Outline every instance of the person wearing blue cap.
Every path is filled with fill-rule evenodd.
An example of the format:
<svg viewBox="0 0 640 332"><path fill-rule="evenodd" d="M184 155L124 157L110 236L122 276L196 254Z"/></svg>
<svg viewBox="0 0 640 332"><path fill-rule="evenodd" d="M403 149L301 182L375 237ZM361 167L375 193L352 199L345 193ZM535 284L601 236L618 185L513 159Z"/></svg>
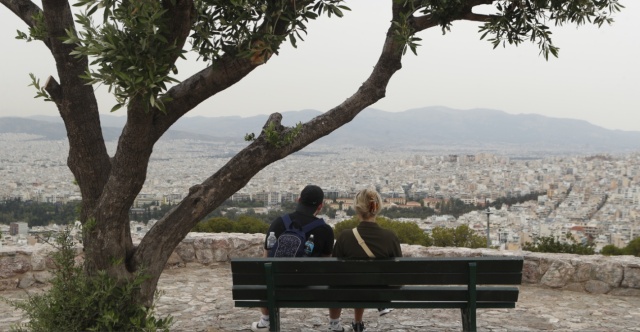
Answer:
<svg viewBox="0 0 640 332"><path fill-rule="evenodd" d="M287 215L291 221L291 226L301 229L319 219L316 215L320 212L323 206L324 196L323 190L318 185L308 185L301 191L295 211ZM313 234L314 240L314 246L311 253L307 254L308 257L327 257L331 256L334 243L334 235L333 230L330 226L323 222L319 226L312 229L305 234L307 239ZM252 323L251 331L269 331L269 312L267 308L260 308L261 314L260 320ZM272 222L266 234L274 233L277 238L285 232L286 228L284 221L282 217L276 217ZM268 240L268 236L265 236L264 247L264 257L268 257L269 253Z"/></svg>

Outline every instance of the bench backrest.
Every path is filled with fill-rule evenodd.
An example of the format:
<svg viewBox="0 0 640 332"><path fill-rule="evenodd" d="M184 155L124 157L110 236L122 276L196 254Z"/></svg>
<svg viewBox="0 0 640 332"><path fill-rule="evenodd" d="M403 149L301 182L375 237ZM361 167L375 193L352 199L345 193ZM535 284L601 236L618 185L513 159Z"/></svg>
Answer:
<svg viewBox="0 0 640 332"><path fill-rule="evenodd" d="M265 263L272 262L273 273L277 276L274 281L276 286L310 286L319 285L338 287L359 285L366 286L410 285L469 285L469 263L475 262L476 267L474 283L478 285L517 285L521 283L523 262L522 257L476 257L454 258L424 258L404 257L402 258L367 260L349 260L332 258L239 258L231 260L233 285L266 285L265 270Z"/></svg>

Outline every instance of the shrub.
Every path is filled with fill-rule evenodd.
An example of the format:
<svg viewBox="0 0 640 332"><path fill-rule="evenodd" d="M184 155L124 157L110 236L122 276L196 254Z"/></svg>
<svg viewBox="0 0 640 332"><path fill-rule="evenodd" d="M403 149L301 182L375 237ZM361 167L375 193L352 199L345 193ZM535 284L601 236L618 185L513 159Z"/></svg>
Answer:
<svg viewBox="0 0 640 332"><path fill-rule="evenodd" d="M343 230L350 230L358 226L359 221L355 218L351 218L335 224L334 229L334 233L336 236L340 234Z"/></svg>
<svg viewBox="0 0 640 332"><path fill-rule="evenodd" d="M640 258L640 236L632 240L623 248L619 248L613 245L608 245L604 247L601 252L604 255L632 255Z"/></svg>
<svg viewBox="0 0 640 332"><path fill-rule="evenodd" d="M628 243L628 244L623 250L624 254L629 255L633 255L637 257L640 257L640 237L637 237Z"/></svg>
<svg viewBox="0 0 640 332"><path fill-rule="evenodd" d="M172 317L157 319L154 315L153 307L149 308L137 303L136 298L141 283L147 278L143 272L136 274L133 279L123 283L109 276L104 271L100 271L91 277L84 273L82 268L75 263L75 249L68 229L58 234L55 240L58 251L53 254L53 260L56 265L50 290L43 294L32 296L24 301L9 301L14 307L25 311L29 321L21 326L13 326L12 331L30 331L34 332L47 331L168 331L172 324Z"/></svg>
<svg viewBox="0 0 640 332"><path fill-rule="evenodd" d="M194 232L201 232L218 233L222 232L235 233L266 233L269 227L269 225L261 220L252 216L241 215L235 220L230 220L229 218L221 217L217 217L198 223L193 229Z"/></svg>
<svg viewBox="0 0 640 332"><path fill-rule="evenodd" d="M624 250L613 245L606 245L608 246L604 246L601 251L601 254L609 256L614 255L625 255Z"/></svg>
<svg viewBox="0 0 640 332"><path fill-rule="evenodd" d="M466 225L461 225L455 228L441 227L435 227L432 231L433 245L440 247L457 247L478 248L482 248L486 247L487 242L485 238L476 234L475 232Z"/></svg>
<svg viewBox="0 0 640 332"><path fill-rule="evenodd" d="M419 228L417 224L409 222L403 222L390 220L386 218L379 217L375 220L381 227L393 231L398 237L401 243L422 245L427 246L431 246L431 238ZM334 227L334 234L338 235L344 230L350 230L356 227L360 223L355 217L336 224Z"/></svg>
<svg viewBox="0 0 640 332"><path fill-rule="evenodd" d="M561 242L552 236L542 237L536 237L533 243L528 242L523 246L523 250L535 252L558 253L568 253L584 255L591 255L595 253L594 246L593 244L585 244L577 243L568 233L566 237L569 242Z"/></svg>

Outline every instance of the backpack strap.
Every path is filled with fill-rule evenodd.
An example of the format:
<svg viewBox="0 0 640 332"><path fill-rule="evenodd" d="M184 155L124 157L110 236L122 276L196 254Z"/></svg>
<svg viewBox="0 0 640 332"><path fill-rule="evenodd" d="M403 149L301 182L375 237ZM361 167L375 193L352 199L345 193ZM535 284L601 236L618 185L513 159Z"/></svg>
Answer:
<svg viewBox="0 0 640 332"><path fill-rule="evenodd" d="M306 234L317 227L324 225L325 223L324 219L320 218L315 220L303 227L302 227L301 231ZM291 228L292 222L291 217L287 214L281 216L284 225L287 230Z"/></svg>
<svg viewBox="0 0 640 332"><path fill-rule="evenodd" d="M290 229L292 222L292 221L289 215L287 214L283 215L281 217L286 230Z"/></svg>
<svg viewBox="0 0 640 332"><path fill-rule="evenodd" d="M303 227L302 230L305 234L309 233L310 231L316 228L325 224L325 222L322 218L318 218L320 219L317 219Z"/></svg>

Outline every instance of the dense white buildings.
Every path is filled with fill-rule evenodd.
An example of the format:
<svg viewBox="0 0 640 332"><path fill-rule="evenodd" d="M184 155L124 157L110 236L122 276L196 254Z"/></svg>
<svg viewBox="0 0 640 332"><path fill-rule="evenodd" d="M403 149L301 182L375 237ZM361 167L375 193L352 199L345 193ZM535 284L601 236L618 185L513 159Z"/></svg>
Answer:
<svg viewBox="0 0 640 332"><path fill-rule="evenodd" d="M409 147L405 150L385 151L356 147L311 146L303 151L271 165L259 173L241 190L233 196L234 200L260 199L267 206L295 200L300 190L308 183L318 184L325 190L327 198L353 197L355 191L373 185L391 202L422 201L429 205L440 199L457 198L469 203L478 203L537 192L545 193L536 200L495 211L490 217L492 243L496 245L530 241L532 237L550 235L562 237L567 233L579 240L589 237L601 246L611 243L621 246L640 233L640 153L615 156L552 156L535 159L513 159L499 153L430 154L417 151L419 147ZM63 202L80 199L80 194L66 165L67 146L65 141L41 141L32 136L13 134L0 134L0 200L15 198L45 202ZM146 183L135 204L139 207L151 203L174 203L180 201L191 186L204 180L225 163L242 145L229 143L184 141L161 141L154 150ZM437 225L466 224L484 235L487 222L486 213L479 211L462 216L455 222L435 217L418 221L426 231Z"/></svg>

